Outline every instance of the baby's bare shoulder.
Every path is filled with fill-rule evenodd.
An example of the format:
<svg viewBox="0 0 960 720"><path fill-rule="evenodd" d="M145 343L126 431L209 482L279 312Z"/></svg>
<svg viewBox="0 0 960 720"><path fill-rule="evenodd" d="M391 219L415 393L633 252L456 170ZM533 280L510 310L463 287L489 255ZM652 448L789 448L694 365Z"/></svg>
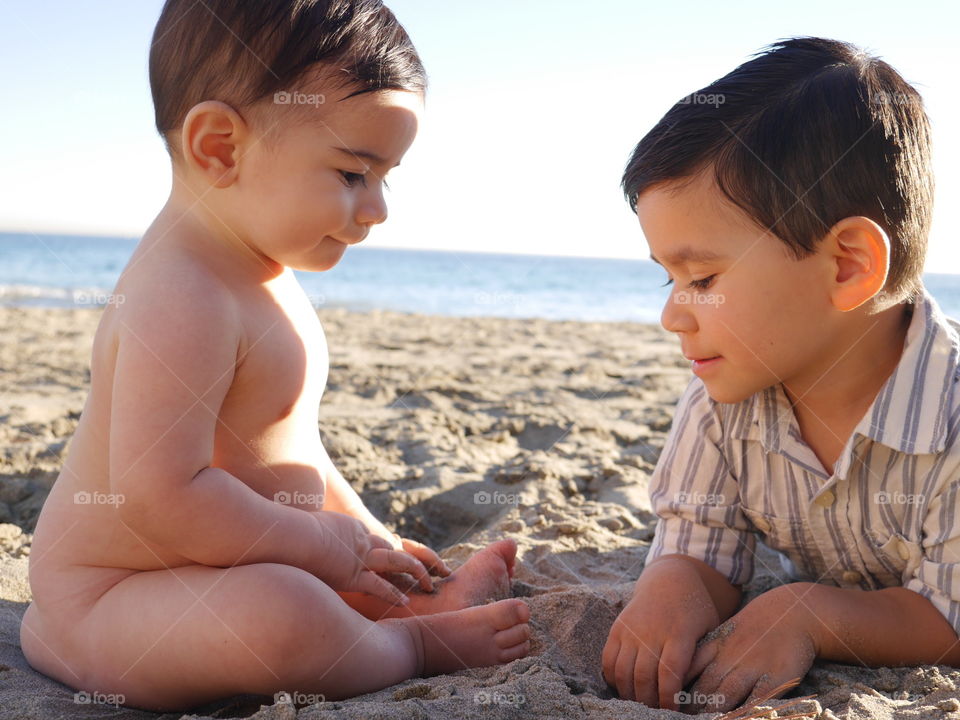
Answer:
<svg viewBox="0 0 960 720"><path fill-rule="evenodd" d="M140 259L135 255L118 282L116 295L124 300L116 305L116 315L113 325L118 336L133 335L154 341L161 341L166 338L185 347L196 346L217 342L234 343L241 333L238 294L215 272L185 253L160 248Z"/></svg>

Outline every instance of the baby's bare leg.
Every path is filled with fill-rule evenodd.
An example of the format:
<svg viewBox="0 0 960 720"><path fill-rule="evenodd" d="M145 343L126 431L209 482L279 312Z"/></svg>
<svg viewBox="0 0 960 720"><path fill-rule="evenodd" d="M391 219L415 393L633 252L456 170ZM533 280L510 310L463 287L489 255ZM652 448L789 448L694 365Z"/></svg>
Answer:
<svg viewBox="0 0 960 720"><path fill-rule="evenodd" d="M240 693L271 695L282 690L342 698L383 688L421 673L506 661L519 652L513 636L527 632L522 608L507 612L498 604L460 612L487 611L483 614L424 628L416 618L372 623L348 607L334 591L310 574L292 566L268 563L221 568L194 565L170 570L144 572L128 577L105 593L75 628L85 656L69 664L84 668L83 690L123 694L126 705L156 710L181 710ZM461 647L455 636L470 637L469 645Z"/></svg>

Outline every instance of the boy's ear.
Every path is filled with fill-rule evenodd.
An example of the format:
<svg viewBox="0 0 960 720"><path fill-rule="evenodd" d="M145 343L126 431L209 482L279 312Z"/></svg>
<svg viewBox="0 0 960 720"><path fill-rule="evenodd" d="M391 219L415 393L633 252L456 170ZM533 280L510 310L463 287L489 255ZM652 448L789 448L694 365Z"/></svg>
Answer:
<svg viewBox="0 0 960 720"><path fill-rule="evenodd" d="M218 101L204 101L191 108L184 119L181 135L181 156L188 167L205 177L212 186L225 189L236 181L239 160L245 141L249 135L249 127L240 115L228 104Z"/></svg>
<svg viewBox="0 0 960 720"><path fill-rule="evenodd" d="M852 216L837 222L830 230L825 240L827 257L829 261L832 278L831 298L834 306L844 312L855 309L872 298L884 288L889 268L890 243L885 231L873 220L862 216Z"/></svg>

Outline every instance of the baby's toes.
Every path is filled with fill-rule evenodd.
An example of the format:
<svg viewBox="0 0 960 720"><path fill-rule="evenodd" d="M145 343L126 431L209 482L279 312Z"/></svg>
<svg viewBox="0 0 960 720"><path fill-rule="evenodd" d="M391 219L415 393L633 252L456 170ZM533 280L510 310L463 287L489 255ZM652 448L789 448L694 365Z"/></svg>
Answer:
<svg viewBox="0 0 960 720"><path fill-rule="evenodd" d="M530 630L528 624L524 623L499 632L495 634L494 641L497 646L502 649L506 649L522 643L530 639Z"/></svg>
<svg viewBox="0 0 960 720"><path fill-rule="evenodd" d="M525 641L521 643L505 649L501 649L498 654L498 659L500 663L507 663L524 657L528 655L530 651L530 641Z"/></svg>
<svg viewBox="0 0 960 720"><path fill-rule="evenodd" d="M523 600L517 599L505 599L495 603L489 607L493 610L492 615L492 621L495 629L499 631L503 631L518 625L523 624L528 622L530 618L530 611L528 606Z"/></svg>

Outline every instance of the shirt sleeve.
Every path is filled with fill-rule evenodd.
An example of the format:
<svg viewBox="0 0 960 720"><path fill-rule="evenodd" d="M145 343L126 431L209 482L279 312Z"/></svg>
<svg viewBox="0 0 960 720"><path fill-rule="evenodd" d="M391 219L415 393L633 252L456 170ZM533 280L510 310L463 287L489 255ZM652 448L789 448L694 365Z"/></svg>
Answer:
<svg viewBox="0 0 960 720"><path fill-rule="evenodd" d="M951 474L952 480L930 502L923 520L922 557L913 575L904 586L927 598L941 613L960 636L960 527L956 521L960 510L960 468L955 467Z"/></svg>
<svg viewBox="0 0 960 720"><path fill-rule="evenodd" d="M681 396L665 445L650 479L649 490L651 505L659 520L645 563L649 565L657 557L670 554L684 554L701 560L721 573L735 586L747 582L753 577L756 540L749 521L740 508L739 487L721 450L721 426L719 414L700 379L695 377Z"/></svg>

